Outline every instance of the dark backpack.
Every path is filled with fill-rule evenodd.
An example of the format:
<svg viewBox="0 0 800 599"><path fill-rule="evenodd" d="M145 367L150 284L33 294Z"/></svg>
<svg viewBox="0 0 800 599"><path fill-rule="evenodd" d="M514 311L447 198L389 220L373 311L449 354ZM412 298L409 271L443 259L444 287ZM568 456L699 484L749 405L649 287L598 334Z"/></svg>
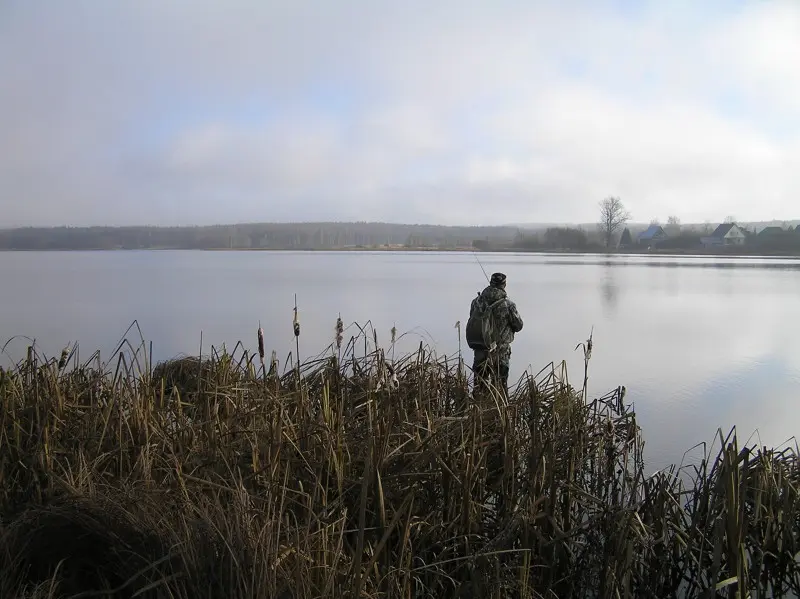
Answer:
<svg viewBox="0 0 800 599"><path fill-rule="evenodd" d="M500 303L505 301L504 297L490 304L480 294L475 303L475 310L471 313L467 322L465 333L467 343L471 350L479 350L490 351L494 349L498 341L497 337L498 329L495 314L495 309Z"/></svg>

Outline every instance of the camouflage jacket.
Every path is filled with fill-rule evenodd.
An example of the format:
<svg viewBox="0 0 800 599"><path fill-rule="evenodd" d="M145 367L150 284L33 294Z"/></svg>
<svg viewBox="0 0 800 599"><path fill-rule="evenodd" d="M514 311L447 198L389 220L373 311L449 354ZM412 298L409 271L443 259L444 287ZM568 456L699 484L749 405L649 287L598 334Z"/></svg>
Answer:
<svg viewBox="0 0 800 599"><path fill-rule="evenodd" d="M502 358L509 358L511 351L510 345L514 340L515 334L521 331L523 327L523 321L514 302L509 299L505 290L490 286L487 286L481 293L479 297L482 298L489 304L493 303L501 299L507 300L497 305L494 309L499 328L497 332L499 340L498 346L498 352ZM475 311L477 302L479 298L477 296L472 302L470 311L470 315Z"/></svg>

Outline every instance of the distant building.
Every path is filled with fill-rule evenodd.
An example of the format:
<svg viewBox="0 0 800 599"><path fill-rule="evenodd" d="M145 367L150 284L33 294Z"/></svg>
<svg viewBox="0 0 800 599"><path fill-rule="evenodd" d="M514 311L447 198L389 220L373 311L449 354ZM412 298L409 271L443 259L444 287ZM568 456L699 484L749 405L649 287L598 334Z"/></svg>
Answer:
<svg viewBox="0 0 800 599"><path fill-rule="evenodd" d="M660 242L666 239L667 235L662 226L654 224L649 226L646 230L638 235L637 240L640 245L644 245L650 247L656 246Z"/></svg>
<svg viewBox="0 0 800 599"><path fill-rule="evenodd" d="M777 250L796 250L800 240L796 234L796 230L789 226L786 230L781 226L768 226L761 230L755 237L755 243L764 248L769 248Z"/></svg>
<svg viewBox="0 0 800 599"><path fill-rule="evenodd" d="M747 237L747 232L734 223L725 223L720 225L714 230L710 236L701 238L701 242L704 247L729 246L734 245L743 245Z"/></svg>
<svg viewBox="0 0 800 599"><path fill-rule="evenodd" d="M623 230L618 246L620 248L627 248L633 244L631 235L630 231L627 227Z"/></svg>
<svg viewBox="0 0 800 599"><path fill-rule="evenodd" d="M757 235L760 238L776 237L777 236L783 235L787 232L781 227L777 226L768 226L761 230Z"/></svg>

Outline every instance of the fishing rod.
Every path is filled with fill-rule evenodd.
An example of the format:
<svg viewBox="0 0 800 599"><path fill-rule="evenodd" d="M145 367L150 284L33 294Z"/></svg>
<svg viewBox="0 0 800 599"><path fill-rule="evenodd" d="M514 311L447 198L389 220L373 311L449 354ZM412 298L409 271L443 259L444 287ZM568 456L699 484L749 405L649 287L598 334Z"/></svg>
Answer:
<svg viewBox="0 0 800 599"><path fill-rule="evenodd" d="M474 249L473 248L472 252L484 275L487 281L487 283L491 283L489 277L486 272L476 253Z"/></svg>

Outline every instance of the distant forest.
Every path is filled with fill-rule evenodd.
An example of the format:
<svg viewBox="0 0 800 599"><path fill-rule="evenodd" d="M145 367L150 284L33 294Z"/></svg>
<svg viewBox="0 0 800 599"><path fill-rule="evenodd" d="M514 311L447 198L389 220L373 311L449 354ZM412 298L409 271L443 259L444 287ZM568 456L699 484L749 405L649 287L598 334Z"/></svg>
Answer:
<svg viewBox="0 0 800 599"><path fill-rule="evenodd" d="M140 226L118 227L63 227L43 228L31 227L0 230L0 250L126 250L149 249L224 250L250 249L281 250L392 249L555 251L599 252L620 251L631 253L646 251L704 251L701 238L711 233L714 225L682 225L674 223L663 226L667 237L657 243L638 244L636 237L649 225L632 223L614 234L611 247L606 246L597 224L576 225L442 226L361 222L347 223L279 223L170 227ZM795 230L784 222L785 227L754 224L742 226L748 237L746 245L727 248L732 253L781 253L800 254L800 227Z"/></svg>
<svg viewBox="0 0 800 599"><path fill-rule="evenodd" d="M285 224L281 223L180 227L85 227L23 228L0 230L0 250L90 250L135 249L283 249L305 250L341 249L367 247L398 247L444 249L508 245L517 237L519 230L515 227L467 227L357 222L359 223L307 223Z"/></svg>

